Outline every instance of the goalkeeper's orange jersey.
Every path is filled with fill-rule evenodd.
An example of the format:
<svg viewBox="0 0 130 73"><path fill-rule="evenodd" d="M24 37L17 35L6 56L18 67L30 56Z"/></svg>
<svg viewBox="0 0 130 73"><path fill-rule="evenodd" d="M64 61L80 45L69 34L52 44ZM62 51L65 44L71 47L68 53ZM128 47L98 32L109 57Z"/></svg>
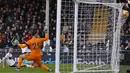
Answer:
<svg viewBox="0 0 130 73"><path fill-rule="evenodd" d="M36 55L41 55L41 53L42 43L47 40L48 40L48 36L49 37L47 33L45 34L45 38L36 38L34 37L25 43L28 45L25 45L25 44L20 47L24 47L28 46L31 51L31 54Z"/></svg>

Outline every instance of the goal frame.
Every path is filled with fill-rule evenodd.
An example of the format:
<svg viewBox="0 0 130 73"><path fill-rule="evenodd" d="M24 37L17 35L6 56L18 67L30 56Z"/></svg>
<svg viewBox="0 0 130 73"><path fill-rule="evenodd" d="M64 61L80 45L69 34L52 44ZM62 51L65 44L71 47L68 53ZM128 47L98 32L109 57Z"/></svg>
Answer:
<svg viewBox="0 0 130 73"><path fill-rule="evenodd" d="M74 57L73 62L73 72L70 73L79 72L105 72L112 71L114 73L118 73L119 71L119 67L117 62L119 62L119 56L116 55L119 55L119 52L118 50L118 53L116 54L115 55L117 47L118 49L119 50L119 49L120 41L117 39L121 39L120 38L119 34L120 36L121 22L120 23L121 19L122 13L121 15L122 10L122 6L121 4L117 4L115 0L115 3L107 3L91 2L87 2L75 0L73 0L75 5L74 16L74 49L73 53L74 51L73 59ZM115 8L114 13L114 23L113 36L114 34L113 39L113 44L114 45L111 47L115 49L112 49L111 64L111 69L109 70L82 70L78 71L77 68L77 61L76 63L77 57L77 34L78 18L78 11L79 3L83 3L96 4L104 4L111 7ZM56 59L55 66L56 70L55 68L55 73L60 73L60 68L59 70L60 66L59 68L60 64L60 38L61 28L60 30L61 26L61 4L62 0L57 0L57 17L56 32ZM115 27L116 23L116 18L115 20L116 16L116 9L118 9L119 13L117 26L118 26L116 31ZM115 43L119 42L118 43L118 44Z"/></svg>

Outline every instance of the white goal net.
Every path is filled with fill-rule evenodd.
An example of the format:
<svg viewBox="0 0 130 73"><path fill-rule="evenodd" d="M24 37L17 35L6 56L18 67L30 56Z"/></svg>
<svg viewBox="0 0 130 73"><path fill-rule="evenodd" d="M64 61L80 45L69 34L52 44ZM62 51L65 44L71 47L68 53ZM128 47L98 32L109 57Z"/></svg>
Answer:
<svg viewBox="0 0 130 73"><path fill-rule="evenodd" d="M57 34L59 29L61 37L60 44L55 44L57 45L56 52L56 72L65 73L118 73L119 69L119 58L120 38L120 32L122 21L121 22L122 10L122 6L121 4L117 4L116 5L115 0L62 0L61 3L61 15L57 16L57 18L60 17L59 19L61 20L59 24L62 24L56 26L60 26L62 27L57 29ZM57 40L58 42L58 38L57 36ZM60 46L60 48L57 47ZM57 23L58 25L58 20Z"/></svg>

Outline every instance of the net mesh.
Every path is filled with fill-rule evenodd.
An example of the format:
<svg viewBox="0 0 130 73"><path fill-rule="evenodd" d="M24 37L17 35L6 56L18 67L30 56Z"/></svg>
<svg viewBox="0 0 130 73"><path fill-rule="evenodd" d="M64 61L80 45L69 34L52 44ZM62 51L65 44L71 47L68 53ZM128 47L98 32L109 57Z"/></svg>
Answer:
<svg viewBox="0 0 130 73"><path fill-rule="evenodd" d="M74 43L73 39L74 35L73 36L74 30L74 2L71 0L63 0L62 2L62 6L61 10L62 8L61 13L61 32L62 30L61 37L62 37L61 42L60 58L61 63L60 66L60 72L63 73L71 72L73 68L73 41ZM69 50L66 49L68 48Z"/></svg>
<svg viewBox="0 0 130 73"><path fill-rule="evenodd" d="M78 58L82 60L82 62L78 64L80 64L80 69L87 68L89 65L89 69L91 67L101 66L100 65L102 66L106 64L110 64L111 58L111 50L112 46L110 46L111 45L112 45L113 36L112 33L113 29L113 25L111 25L112 21L111 19L109 21L109 17L111 18L111 15L108 14L112 14L111 8L110 8L106 6L100 5L96 5L98 4L94 5L81 3L79 5L79 14L78 18L79 16L78 33L79 36L78 43L79 41L78 46ZM108 39L106 38L108 35L107 36L108 31L111 35L109 35L109 41L112 43L110 44L109 45L109 48L106 47L106 44ZM104 66L106 67L102 67L97 68L98 71L99 69L100 68L110 67L108 66ZM106 28L108 28L108 24L110 24L109 27L109 29ZM88 65L82 65L84 64L90 64ZM106 68L108 69L110 68Z"/></svg>
<svg viewBox="0 0 130 73"><path fill-rule="evenodd" d="M77 0L75 1L82 2L95 2L108 3L114 3L116 1L114 0Z"/></svg>
<svg viewBox="0 0 130 73"><path fill-rule="evenodd" d="M112 73L112 72L108 70L112 70L111 65L113 46L114 37L113 32L117 31L116 30L117 22L119 14L118 10L115 9L111 7L100 4L93 4L79 3L78 12L78 27L77 48L77 70L82 72L83 71L87 73ZM73 1L74 0L62 0L61 17L61 37L60 62L60 73L71 73L73 70L73 61L74 47L73 49L74 43L74 13L75 5ZM109 1L109 3L111 3L115 1L113 0L97 0L95 1L101 2L105 2ZM90 0L78 0L81 1L92 1ZM86 72L90 70L92 72ZM115 20L114 18L116 17L116 21L113 20ZM115 53L118 53L118 50L116 50L117 52ZM116 14L116 15L113 14L117 13ZM116 60L115 62L117 62Z"/></svg>

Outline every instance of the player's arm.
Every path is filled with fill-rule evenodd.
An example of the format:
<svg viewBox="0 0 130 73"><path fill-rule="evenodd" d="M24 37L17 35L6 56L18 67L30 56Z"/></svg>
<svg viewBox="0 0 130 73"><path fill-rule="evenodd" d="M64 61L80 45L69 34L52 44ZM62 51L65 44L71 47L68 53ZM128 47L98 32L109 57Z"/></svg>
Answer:
<svg viewBox="0 0 130 73"><path fill-rule="evenodd" d="M49 34L47 32L45 35L45 38L40 38L41 42L43 42L47 40L48 40L49 36Z"/></svg>
<svg viewBox="0 0 130 73"><path fill-rule="evenodd" d="M20 44L19 42L18 46L21 48L24 48L28 46L25 44Z"/></svg>
<svg viewBox="0 0 130 73"><path fill-rule="evenodd" d="M14 40L16 41L13 41L15 45L19 46L20 48L24 48L28 45L24 44L20 44L18 40Z"/></svg>
<svg viewBox="0 0 130 73"><path fill-rule="evenodd" d="M49 36L48 31L48 27L47 24L44 28L45 33L45 37L44 38L40 38L40 41L43 42L47 40L48 40Z"/></svg>

